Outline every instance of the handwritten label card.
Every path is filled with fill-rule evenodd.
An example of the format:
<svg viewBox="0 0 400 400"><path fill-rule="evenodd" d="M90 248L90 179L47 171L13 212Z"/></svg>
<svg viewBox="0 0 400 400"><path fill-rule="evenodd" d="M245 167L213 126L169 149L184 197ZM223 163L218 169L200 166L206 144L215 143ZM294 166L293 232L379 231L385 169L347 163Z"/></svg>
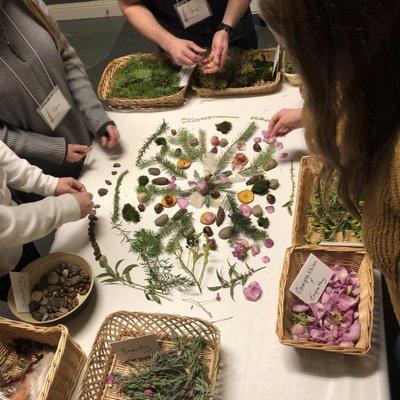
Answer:
<svg viewBox="0 0 400 400"><path fill-rule="evenodd" d="M310 255L292 284L289 290L305 303L309 304L318 302L326 287L333 275L333 271L313 254Z"/></svg>
<svg viewBox="0 0 400 400"><path fill-rule="evenodd" d="M16 309L18 313L22 313L29 312L30 292L29 278L27 273L17 272L10 272L10 277L14 298Z"/></svg>
<svg viewBox="0 0 400 400"><path fill-rule="evenodd" d="M160 349L159 345L156 340L156 335L147 335L140 337L134 338L130 338L116 342L110 344L117 357L123 362L131 360L149 357Z"/></svg>

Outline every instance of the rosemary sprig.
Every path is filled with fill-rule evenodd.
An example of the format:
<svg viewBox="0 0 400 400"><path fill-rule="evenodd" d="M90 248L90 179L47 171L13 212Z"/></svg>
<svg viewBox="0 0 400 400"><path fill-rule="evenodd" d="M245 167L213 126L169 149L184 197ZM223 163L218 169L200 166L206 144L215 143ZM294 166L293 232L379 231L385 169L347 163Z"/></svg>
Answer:
<svg viewBox="0 0 400 400"><path fill-rule="evenodd" d="M128 174L129 170L126 170L122 173L121 173L117 179L113 200L113 212L111 218L112 222L115 223L119 220L120 216L120 190L124 177Z"/></svg>
<svg viewBox="0 0 400 400"><path fill-rule="evenodd" d="M162 157L159 153L156 157L156 161L160 164L162 170L172 176L176 176L185 179L187 179L187 175L184 171L180 169L173 163L167 159Z"/></svg>
<svg viewBox="0 0 400 400"><path fill-rule="evenodd" d="M257 272L266 268L262 267L255 269L251 268L246 262L246 270L243 274L237 271L237 263L231 264L228 260L228 267L229 265L228 274L228 279L224 278L221 271L216 270L217 277L220 285L212 287L207 287L211 291L217 291L223 289L229 289L232 300L234 300L234 294L235 288L239 285L244 286L247 282L249 278Z"/></svg>
<svg viewBox="0 0 400 400"><path fill-rule="evenodd" d="M204 130L200 129L199 132L199 139L198 154L198 158L202 158L207 152L208 151L207 148L206 132Z"/></svg>
<svg viewBox="0 0 400 400"><path fill-rule="evenodd" d="M266 238L267 232L258 228L254 225L249 217L245 217L240 211L237 203L235 197L231 194L227 194L226 198L225 205L230 211L229 217L231 218L232 223L234 230L231 240L239 236L244 236L256 241Z"/></svg>
<svg viewBox="0 0 400 400"><path fill-rule="evenodd" d="M229 164L236 151L236 147L239 142L243 141L247 142L251 138L255 132L257 128L256 124L253 121L247 128L247 129L240 134L227 149L219 158L217 163L216 170L214 173L216 175L222 172Z"/></svg>
<svg viewBox="0 0 400 400"><path fill-rule="evenodd" d="M291 158L290 162L291 166L290 171L291 185L291 192L290 196L289 201L282 205L283 208L287 208L288 213L292 216L293 214L293 210L292 208L294 204L295 190L295 179L294 170L293 161Z"/></svg>
<svg viewBox="0 0 400 400"><path fill-rule="evenodd" d="M260 174L264 174L264 172L263 167L266 162L272 158L276 151L276 147L272 145L268 145L268 147L258 154L252 161L249 167L248 167L240 172L240 176L241 175L245 177L249 177Z"/></svg>
<svg viewBox="0 0 400 400"><path fill-rule="evenodd" d="M155 139L165 133L168 128L168 124L167 124L164 119L162 123L155 132L148 138L147 138L142 146L139 151L138 154L136 162L136 167L141 168L145 168L143 160L144 155L150 146L154 141Z"/></svg>

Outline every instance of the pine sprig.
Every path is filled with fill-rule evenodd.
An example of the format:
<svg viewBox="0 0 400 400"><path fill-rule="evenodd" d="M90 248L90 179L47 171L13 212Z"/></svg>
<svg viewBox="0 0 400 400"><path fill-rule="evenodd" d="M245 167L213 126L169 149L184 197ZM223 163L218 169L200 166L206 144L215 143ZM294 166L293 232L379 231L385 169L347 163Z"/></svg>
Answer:
<svg viewBox="0 0 400 400"><path fill-rule="evenodd" d="M193 213L184 213L178 212L168 220L168 221L158 232L157 236L161 239L165 238L173 233L179 233L182 238L182 233L186 230L193 226L194 220Z"/></svg>
<svg viewBox="0 0 400 400"><path fill-rule="evenodd" d="M266 231L258 228L254 225L249 217L245 217L240 211L237 203L235 197L231 194L227 194L225 204L230 211L229 217L231 218L232 224L234 228L232 238L235 238L239 236L243 236L251 239L254 241L258 241L264 239L267 235Z"/></svg>
<svg viewBox="0 0 400 400"><path fill-rule="evenodd" d="M207 146L206 133L204 130L200 129L199 132L199 139L198 154L198 158L200 158L204 157L207 153Z"/></svg>
<svg viewBox="0 0 400 400"><path fill-rule="evenodd" d="M237 263L231 264L228 260L228 267L229 265L228 274L228 279L223 277L222 271L216 271L217 277L220 284L217 286L207 288L211 291L217 291L223 289L229 289L232 300L234 300L234 294L235 288L239 285L245 286L249 278L257 272L265 268L266 267L261 267L257 269L252 269L246 262L246 270L243 274L237 271Z"/></svg>
<svg viewBox="0 0 400 400"><path fill-rule="evenodd" d="M180 169L173 163L167 159L162 157L159 153L156 157L157 162L160 164L162 170L169 174L171 176L176 176L185 179L187 179L187 175L184 171Z"/></svg>
<svg viewBox="0 0 400 400"><path fill-rule="evenodd" d="M221 156L218 160L216 169L215 174L219 174L225 169L226 169L230 162L236 151L236 147L238 143L243 141L247 142L254 134L257 128L256 124L253 121L233 142Z"/></svg>
<svg viewBox="0 0 400 400"><path fill-rule="evenodd" d="M121 173L117 179L113 200L113 212L111 218L112 222L114 223L118 222L118 221L120 217L120 190L124 177L128 174L129 170L126 170L122 173Z"/></svg>
<svg viewBox="0 0 400 400"><path fill-rule="evenodd" d="M268 147L258 154L252 161L249 167L248 167L240 172L239 172L242 176L246 177L250 177L256 175L265 173L264 172L263 167L268 160L272 159L276 151L276 147L273 145L268 145Z"/></svg>
<svg viewBox="0 0 400 400"><path fill-rule="evenodd" d="M177 136L175 137L170 138L170 143L177 145L178 145L182 148L183 152L181 158L187 158L192 161L196 161L198 159L199 155L199 154L198 150L190 145L190 141L196 137L186 129L182 127L178 132Z"/></svg>
<svg viewBox="0 0 400 400"><path fill-rule="evenodd" d="M162 123L158 128L151 136L147 138L142 146L139 151L138 154L136 162L136 167L141 168L145 168L143 165L143 159L144 155L154 141L154 140L160 136L165 133L168 128L168 124L167 124L164 119Z"/></svg>
<svg viewBox="0 0 400 400"><path fill-rule="evenodd" d="M179 196L189 193L190 193L190 190L186 191L179 188L178 187L174 188L163 187L151 184L149 184L145 186L137 186L136 188L136 192L139 193L144 193L148 194L151 198L155 196L173 195L172 194Z"/></svg>

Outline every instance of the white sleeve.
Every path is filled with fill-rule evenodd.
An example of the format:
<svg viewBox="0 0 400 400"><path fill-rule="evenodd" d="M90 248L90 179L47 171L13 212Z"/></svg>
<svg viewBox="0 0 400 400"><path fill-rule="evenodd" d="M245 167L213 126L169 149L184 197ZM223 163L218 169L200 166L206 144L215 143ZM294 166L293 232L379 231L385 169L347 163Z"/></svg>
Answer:
<svg viewBox="0 0 400 400"><path fill-rule="evenodd" d="M28 163L27 161L21 159L0 140L0 166L6 174L7 178L7 185L16 189L29 193L35 193L45 197L49 196L53 196L59 179L48 175L44 174L41 169Z"/></svg>
<svg viewBox="0 0 400 400"><path fill-rule="evenodd" d="M80 219L80 209L79 204L73 195L69 194L65 194L58 197L49 197L37 202L20 205L0 205L0 247L12 247L24 244L42 237L65 223L75 221Z"/></svg>

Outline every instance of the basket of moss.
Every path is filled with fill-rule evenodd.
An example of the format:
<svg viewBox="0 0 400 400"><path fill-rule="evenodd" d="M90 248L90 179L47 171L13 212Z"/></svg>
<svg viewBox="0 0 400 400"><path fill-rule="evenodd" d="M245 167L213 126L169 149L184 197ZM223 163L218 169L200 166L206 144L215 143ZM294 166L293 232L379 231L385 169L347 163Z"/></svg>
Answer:
<svg viewBox="0 0 400 400"><path fill-rule="evenodd" d="M107 104L110 108L122 110L128 110L140 108L157 107L174 107L182 105L185 100L185 95L188 85L181 87L180 69L172 63L166 54L151 53L145 54L140 53L119 58L112 61L106 68L103 74L98 87L98 92L99 98Z"/></svg>
<svg viewBox="0 0 400 400"><path fill-rule="evenodd" d="M337 192L336 187L332 182L327 187L323 180L318 180L323 166L316 156L306 156L301 159L299 175L299 181L297 189L297 198L293 226L292 245L318 244L340 244L350 246L363 247L362 240L361 223L346 211Z"/></svg>
<svg viewBox="0 0 400 400"><path fill-rule="evenodd" d="M276 91L280 84L282 76L279 64L274 75L273 70L274 59L276 48L253 50L243 50L232 48L229 52L227 59L223 68L218 72L214 74L203 74L199 66L195 71L194 82L192 86L193 90L201 97L233 96L240 95L267 94Z"/></svg>
<svg viewBox="0 0 400 400"><path fill-rule="evenodd" d="M300 86L302 82L299 74L295 72L294 68L288 57L287 53L285 51L283 54L283 72L285 77L289 82L291 84L294 86Z"/></svg>
<svg viewBox="0 0 400 400"><path fill-rule="evenodd" d="M174 315L119 311L110 315L106 318L98 332L87 363L78 395L78 400L135 400L151 398L158 399L174 399L178 400L191 399L212 400L216 383L220 348L220 334L217 328L210 323L199 319ZM159 348L151 355L133 360L123 361L117 357L110 344L129 338L143 337L148 335L154 335Z"/></svg>

